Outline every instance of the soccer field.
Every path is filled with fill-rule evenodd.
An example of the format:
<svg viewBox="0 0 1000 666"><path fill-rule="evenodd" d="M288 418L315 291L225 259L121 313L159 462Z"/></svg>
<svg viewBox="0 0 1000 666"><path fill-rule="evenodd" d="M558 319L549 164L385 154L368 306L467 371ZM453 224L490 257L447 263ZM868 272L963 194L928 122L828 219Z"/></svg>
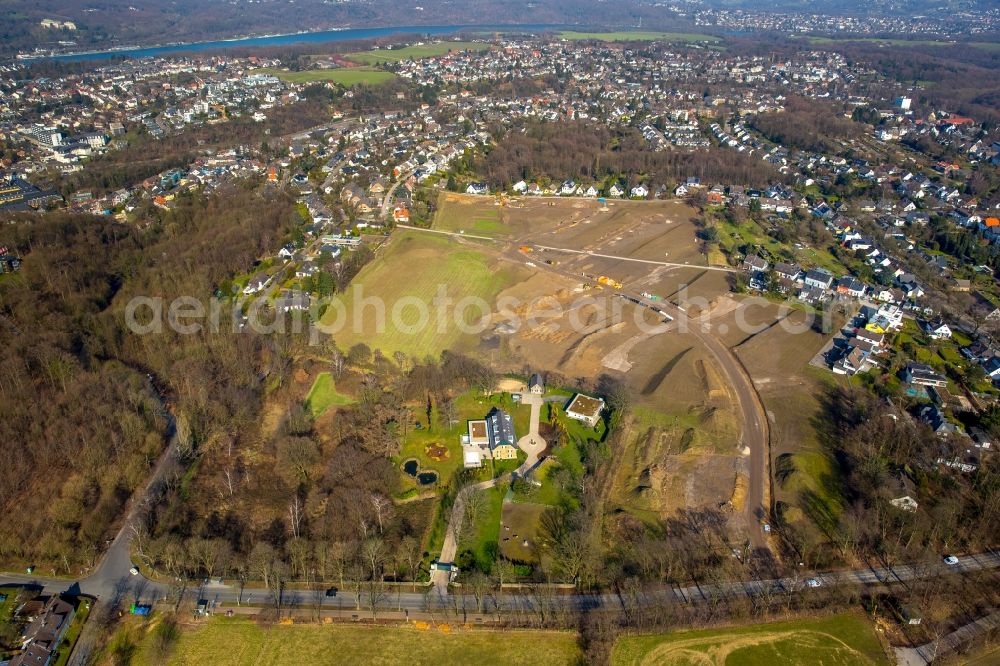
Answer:
<svg viewBox="0 0 1000 666"><path fill-rule="evenodd" d="M619 640L613 649L612 662L615 666L664 664L716 666L772 666L776 664L840 666L881 666L889 663L871 625L864 616L852 613L817 619L808 619L714 630L686 631L657 635L626 637Z"/></svg>

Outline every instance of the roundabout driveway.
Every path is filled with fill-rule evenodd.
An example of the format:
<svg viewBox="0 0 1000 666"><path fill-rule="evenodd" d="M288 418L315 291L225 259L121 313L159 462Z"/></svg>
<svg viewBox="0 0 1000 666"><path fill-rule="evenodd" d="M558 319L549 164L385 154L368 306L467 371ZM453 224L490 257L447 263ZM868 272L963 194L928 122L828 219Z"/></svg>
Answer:
<svg viewBox="0 0 1000 666"><path fill-rule="evenodd" d="M529 432L521 437L517 443L518 448L525 452L527 459L515 472L518 476L525 476L539 463L541 454L546 449L546 443L539 433L540 410L544 402L544 396L525 392L521 396L521 403L529 405L531 409L529 427Z"/></svg>

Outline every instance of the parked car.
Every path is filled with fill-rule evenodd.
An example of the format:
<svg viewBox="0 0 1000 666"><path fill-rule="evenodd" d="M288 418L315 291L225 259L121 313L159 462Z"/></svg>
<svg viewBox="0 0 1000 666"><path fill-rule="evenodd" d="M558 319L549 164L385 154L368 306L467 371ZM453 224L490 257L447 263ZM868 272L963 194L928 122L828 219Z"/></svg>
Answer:
<svg viewBox="0 0 1000 666"><path fill-rule="evenodd" d="M954 566L958 564L960 560L956 556L952 555L947 555L949 556L944 557L944 562L950 566Z"/></svg>
<svg viewBox="0 0 1000 666"><path fill-rule="evenodd" d="M807 586L811 588L819 588L822 584L820 580L813 578L811 578L806 581Z"/></svg>
<svg viewBox="0 0 1000 666"><path fill-rule="evenodd" d="M336 597L338 590L336 587L332 587L327 589L325 593L327 597Z"/></svg>
<svg viewBox="0 0 1000 666"><path fill-rule="evenodd" d="M134 566L129 569L130 574L134 576L138 575L139 574L139 570L135 567Z"/></svg>

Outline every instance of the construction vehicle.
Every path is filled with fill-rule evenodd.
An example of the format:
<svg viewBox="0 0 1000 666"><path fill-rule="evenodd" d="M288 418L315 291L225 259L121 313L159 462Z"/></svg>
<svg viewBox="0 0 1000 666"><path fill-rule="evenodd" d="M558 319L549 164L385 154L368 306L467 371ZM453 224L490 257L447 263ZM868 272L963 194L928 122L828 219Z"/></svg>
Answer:
<svg viewBox="0 0 1000 666"><path fill-rule="evenodd" d="M601 275L597 278L597 282L602 285L611 287L615 289L621 289L623 285L619 282L609 277Z"/></svg>
<svg viewBox="0 0 1000 666"><path fill-rule="evenodd" d="M519 251L523 253L529 253L533 252L533 248L527 245L523 245L519 247Z"/></svg>

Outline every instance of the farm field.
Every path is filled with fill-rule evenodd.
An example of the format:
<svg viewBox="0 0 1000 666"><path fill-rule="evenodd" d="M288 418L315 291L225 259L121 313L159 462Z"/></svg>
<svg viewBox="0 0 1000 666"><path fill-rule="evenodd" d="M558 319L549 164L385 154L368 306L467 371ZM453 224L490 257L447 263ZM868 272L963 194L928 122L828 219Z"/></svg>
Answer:
<svg viewBox="0 0 1000 666"><path fill-rule="evenodd" d="M416 60L427 57L445 55L451 52L457 52L467 50L485 51L491 48L489 44L459 41L446 41L436 43L415 45L396 49L380 49L348 54L346 58L364 65L373 66L385 63L407 60Z"/></svg>
<svg viewBox="0 0 1000 666"><path fill-rule="evenodd" d="M416 358L437 357L444 350L474 347L479 337L475 326L483 313L473 305L465 309L463 323L469 325L467 332L455 321L455 309L441 309L445 317L439 317L433 300L443 291L454 305L465 298L483 299L492 309L497 294L505 287L527 277L521 268L493 261L483 253L444 236L408 232L395 235L379 256L361 271L341 300L344 307L341 311L331 305L322 319L324 325L331 327L331 334L343 350L360 342L390 357L397 351ZM421 309L428 317L421 323Z"/></svg>
<svg viewBox="0 0 1000 666"><path fill-rule="evenodd" d="M283 80L293 83L331 82L347 86L362 84L376 85L393 79L395 75L389 72L362 67L352 68L313 70L295 72L271 68L256 69L253 73L274 75Z"/></svg>
<svg viewBox="0 0 1000 666"><path fill-rule="evenodd" d="M166 663L178 666L209 663L220 665L269 664L275 666L309 663L363 663L372 665L409 664L416 666L438 666L445 663L511 664L574 664L580 655L574 633L553 631L514 631L458 630L446 632L432 626L422 631L414 627L376 627L308 624L280 625L264 628L249 620L214 618L195 626L184 626L171 656ZM147 640L138 647L136 663L145 664L164 663L154 652L147 634Z"/></svg>
<svg viewBox="0 0 1000 666"><path fill-rule="evenodd" d="M323 372L318 375L306 397L306 405L313 416L317 417L321 415L332 406L348 405L354 402L352 398L337 391L332 376L327 372Z"/></svg>
<svg viewBox="0 0 1000 666"><path fill-rule="evenodd" d="M688 43L693 42L704 42L717 43L721 41L718 37L706 34L692 33L641 31L591 32L561 31L558 36L568 40L592 40L615 41L659 41L682 42Z"/></svg>
<svg viewBox="0 0 1000 666"><path fill-rule="evenodd" d="M691 664L718 666L736 665L803 664L818 664L844 666L875 666L890 663L870 623L861 614L845 614L821 619L806 619L751 626L620 638L613 649L612 664L619 666L654 664Z"/></svg>

